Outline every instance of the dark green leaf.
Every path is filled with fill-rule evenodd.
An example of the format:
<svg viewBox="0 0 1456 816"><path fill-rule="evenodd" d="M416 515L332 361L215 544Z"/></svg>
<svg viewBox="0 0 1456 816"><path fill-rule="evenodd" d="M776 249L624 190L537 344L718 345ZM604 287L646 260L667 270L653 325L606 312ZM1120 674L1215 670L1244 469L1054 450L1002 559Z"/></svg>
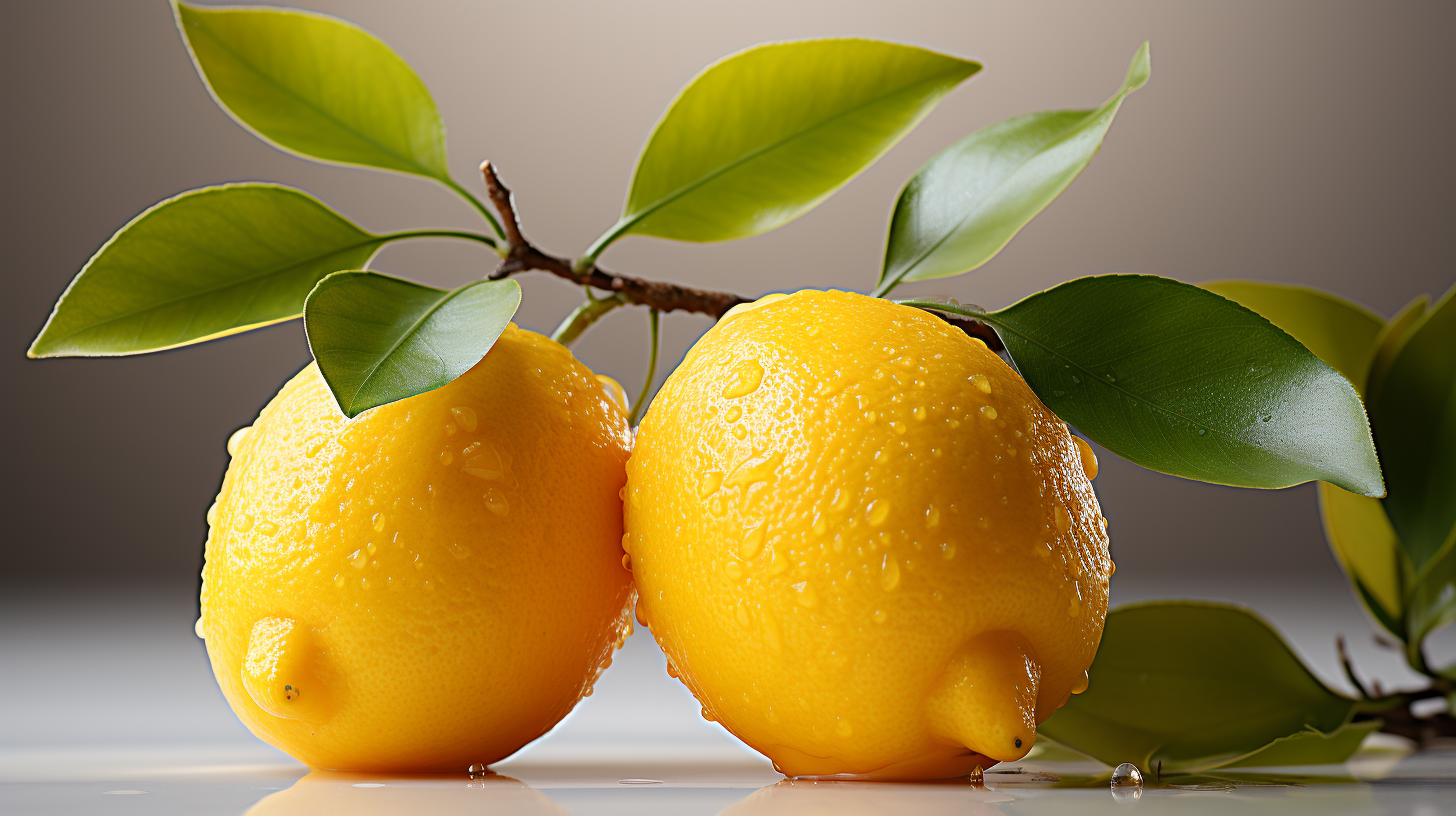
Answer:
<svg viewBox="0 0 1456 816"><path fill-rule="evenodd" d="M427 88L406 62L376 36L348 22L322 14L277 8L228 6L199 6L175 3L177 22L199 71L217 102L243 125L281 149L318 160L364 166L431 177L449 183L443 125Z"/></svg>
<svg viewBox="0 0 1456 816"><path fill-rule="evenodd" d="M1014 118L977 131L930 160L904 187L892 216L883 269L876 294L885 294L901 282L946 277L968 272L987 262L1074 180L1096 154L1125 96L1144 85L1150 76L1149 46L1145 42L1134 56L1121 89L1096 110L1047 111Z"/></svg>
<svg viewBox="0 0 1456 816"><path fill-rule="evenodd" d="M1430 296L1423 294L1413 299L1385 324L1375 342L1376 347L1363 391L1367 404L1373 403L1381 388L1390 366L1417 324L1423 319L1430 304Z"/></svg>
<svg viewBox="0 0 1456 816"><path fill-rule="evenodd" d="M1382 387L1371 403L1372 425L1388 478L1389 494L1383 502L1391 520L1417 571L1421 570L1446 543L1456 525L1456 289L1452 289L1420 320L1392 361Z"/></svg>
<svg viewBox="0 0 1456 816"><path fill-rule="evenodd" d="M1348 721L1355 703L1330 691L1310 673L1273 629L1250 611L1230 605L1190 602L1155 602L1118 608L1108 614L1100 647L1089 673L1090 685L1040 726L1053 739L1111 765L1130 761L1146 771L1161 761L1163 771L1192 771L1221 766L1249 757L1280 740L1312 730L1333 735Z"/></svg>
<svg viewBox="0 0 1456 816"><path fill-rule="evenodd" d="M366 232L304 192L277 185L249 183L203 188L163 201L134 218L101 248L69 286L29 351L31 357L135 354L209 340L299 316L308 293L321 278L337 270L363 267L388 238Z"/></svg>
<svg viewBox="0 0 1456 816"><path fill-rule="evenodd" d="M858 174L913 128L949 90L980 69L980 64L914 47L863 39L822 39L765 44L747 49L709 66L685 86L660 120L641 153L621 220L586 252L593 259L611 242L628 233L691 241L718 241L749 236L776 228L812 208Z"/></svg>
<svg viewBox="0 0 1456 816"><path fill-rule="evenodd" d="M1350 383L1289 336L1250 310L1198 287L1155 276L1109 275L1076 279L992 313L935 303L905 303L979 317L997 330L1025 380L1049 408L1108 449L1142 466L1185 478L1244 487L1281 488L1320 478L1366 496L1383 494L1380 471L1360 400Z"/></svg>
<svg viewBox="0 0 1456 816"><path fill-rule="evenodd" d="M1253 310L1292 336L1322 360L1341 373L1358 391L1363 392L1366 376L1376 350L1375 341L1385 323L1382 318L1363 306L1334 294L1308 287L1246 280L1223 280L1200 284L1206 289Z"/></svg>
<svg viewBox="0 0 1456 816"><path fill-rule="evenodd" d="M508 324L521 300L520 286L514 280L482 281L448 292L371 272L347 271L325 277L308 297L304 315L309 344L320 370L344 414L351 418L369 409L444 386L469 370L485 356Z"/></svg>

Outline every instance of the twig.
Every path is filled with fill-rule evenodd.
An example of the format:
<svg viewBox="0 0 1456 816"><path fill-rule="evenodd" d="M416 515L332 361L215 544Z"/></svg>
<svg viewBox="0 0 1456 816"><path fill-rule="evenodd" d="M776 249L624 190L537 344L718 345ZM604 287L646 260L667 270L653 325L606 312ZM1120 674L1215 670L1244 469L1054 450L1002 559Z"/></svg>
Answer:
<svg viewBox="0 0 1456 816"><path fill-rule="evenodd" d="M1345 674L1362 698L1368 700L1371 696L1356 675L1347 651L1345 640L1342 634L1337 634L1335 639L1338 654Z"/></svg>
<svg viewBox="0 0 1456 816"><path fill-rule="evenodd" d="M706 314L718 319L734 306L749 300L733 294L700 290L669 283L650 281L616 274L594 265L588 270L576 271L568 260L547 254L536 248L523 235L510 190L503 185L491 163L487 160L481 167L491 202L500 214L507 243L507 251L500 264L488 277L494 281L519 272L544 271L586 286L620 295L628 301L663 312L678 310Z"/></svg>

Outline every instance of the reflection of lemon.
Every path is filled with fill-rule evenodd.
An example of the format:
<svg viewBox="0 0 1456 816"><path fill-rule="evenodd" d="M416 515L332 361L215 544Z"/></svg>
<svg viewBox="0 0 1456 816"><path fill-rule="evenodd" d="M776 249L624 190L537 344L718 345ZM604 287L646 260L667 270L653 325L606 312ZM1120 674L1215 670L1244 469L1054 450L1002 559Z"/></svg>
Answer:
<svg viewBox="0 0 1456 816"><path fill-rule="evenodd" d="M605 385L558 344L511 325L480 364L441 389L369 411L346 421L313 364L288 383L251 426L228 441L233 458L215 508L210 511L200 626L220 685L235 712L255 734L313 767L362 770L453 770L504 758L554 725L589 689L627 629L631 579L621 564L621 489L630 440L625 416Z"/></svg>
<svg viewBox="0 0 1456 816"><path fill-rule="evenodd" d="M431 816L475 816L484 813L510 814L514 816L569 816L569 811L542 793L511 777L489 774L473 779L464 776L440 777L381 778L359 774L314 771L299 779L293 786L266 796L246 812L246 816L319 816L323 814L347 814L351 816L398 816L402 814L427 814Z"/></svg>
<svg viewBox="0 0 1456 816"><path fill-rule="evenodd" d="M1092 454L987 347L924 312L855 294L806 291L741 308L705 335L665 384L640 429L628 468L627 543L641 598L638 612L709 715L793 775L850 773L889 778L946 778L1026 754L1037 725L1082 688L1102 629L1110 570L1105 527L1089 479L1096 467Z"/></svg>

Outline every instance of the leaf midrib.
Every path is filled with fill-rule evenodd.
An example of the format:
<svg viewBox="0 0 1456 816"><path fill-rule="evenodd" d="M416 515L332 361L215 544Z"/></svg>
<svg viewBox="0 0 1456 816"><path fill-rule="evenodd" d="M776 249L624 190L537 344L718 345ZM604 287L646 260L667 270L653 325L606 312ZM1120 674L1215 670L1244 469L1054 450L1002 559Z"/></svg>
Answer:
<svg viewBox="0 0 1456 816"><path fill-rule="evenodd" d="M451 292L445 292L408 327L375 362L361 380L359 385L350 396L350 410L353 410L361 392L368 386L380 367L402 346L407 339L417 332L424 322L446 304L465 291L473 287L473 284Z"/></svg>
<svg viewBox="0 0 1456 816"><path fill-rule="evenodd" d="M194 291L172 299L140 308L96 322L57 338L52 342L59 343L72 339L78 335L98 329L105 326L193 299L201 298L258 281L265 278L283 275L289 271L346 252L385 242L385 238L380 236L371 236L369 240L358 242L281 266L276 266L266 270L213 287Z"/></svg>
<svg viewBox="0 0 1456 816"><path fill-rule="evenodd" d="M717 168L653 202L645 208L622 220L614 231L623 235L634 226L664 207L698 189L719 177L761 156L785 146L841 119L921 86L942 80L946 76L956 73L952 70L945 70L863 102L771 144L761 147Z"/></svg>
<svg viewBox="0 0 1456 816"><path fill-rule="evenodd" d="M258 67L226 44L208 25L199 27L220 49L226 52L240 63L274 87L301 103L335 125L408 167L414 168L416 174L434 178L440 178L436 174L409 158L400 155L393 150L381 144L373 138L334 116L331 112L318 106ZM283 145L271 136L264 135L268 141ZM204 71L203 75L209 85L213 84ZM242 121L248 128L256 130L250 123ZM303 152L291 147L285 146L290 151Z"/></svg>

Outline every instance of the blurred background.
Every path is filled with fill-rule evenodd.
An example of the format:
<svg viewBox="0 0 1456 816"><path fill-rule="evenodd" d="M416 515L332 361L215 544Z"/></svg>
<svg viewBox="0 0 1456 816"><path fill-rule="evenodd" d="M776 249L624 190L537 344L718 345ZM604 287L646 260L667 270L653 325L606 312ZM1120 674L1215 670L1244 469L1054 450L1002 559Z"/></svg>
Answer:
<svg viewBox="0 0 1456 816"><path fill-rule="evenodd" d="M1097 106L1116 89L1138 44L1152 40L1153 80L1125 104L1100 153L1079 179L989 264L971 275L902 288L997 307L1081 274L1149 272L1194 282L1238 276L1319 286L1353 298L1388 316L1418 293L1438 294L1454 282L1456 75L1450 56L1456 6L1445 2L880 2L737 0L733 3L302 0L295 4L343 16L381 35L425 78L446 122L453 175L479 192L478 162L490 158L515 192L527 235L548 251L575 256L616 219L638 149L677 88L719 56L767 40L847 34L897 40L968 56L986 65L891 153L818 209L774 233L727 244L691 245L634 237L616 244L601 261L616 271L753 295L807 287L868 290L877 278L888 214L901 185L928 158L978 127L1037 109ZM149 205L183 190L225 181L268 180L302 186L369 230L481 226L464 202L422 179L311 164L276 151L235 125L210 99L186 56L165 2L51 2L0 5L4 245L9 272L0 330L6 476L0 560L0 756L38 747L157 742L242 745L249 739L221 702L192 629L206 509L222 480L226 442L309 357L299 322L189 348L121 359L26 360L23 353L66 284L111 233ZM1113 601L1192 596L1243 601L1268 615L1330 683L1340 686L1332 636L1346 633L1359 664L1390 687L1405 678L1398 658L1378 648L1323 540L1312 487L1248 492L1152 474L1101 451L1099 489L1117 563ZM654 645L640 633L596 694L564 725L582 746L629 728L731 748L662 671ZM485 275L495 258L474 245L419 240L386 248L373 267L444 287ZM646 368L646 312L625 308L603 320L574 351L635 393ZM519 323L547 332L581 299L579 290L555 278L527 276ZM702 316L665 315L662 379L709 324ZM1456 654L1448 631L1436 651ZM643 703L646 688L669 695Z"/></svg>

